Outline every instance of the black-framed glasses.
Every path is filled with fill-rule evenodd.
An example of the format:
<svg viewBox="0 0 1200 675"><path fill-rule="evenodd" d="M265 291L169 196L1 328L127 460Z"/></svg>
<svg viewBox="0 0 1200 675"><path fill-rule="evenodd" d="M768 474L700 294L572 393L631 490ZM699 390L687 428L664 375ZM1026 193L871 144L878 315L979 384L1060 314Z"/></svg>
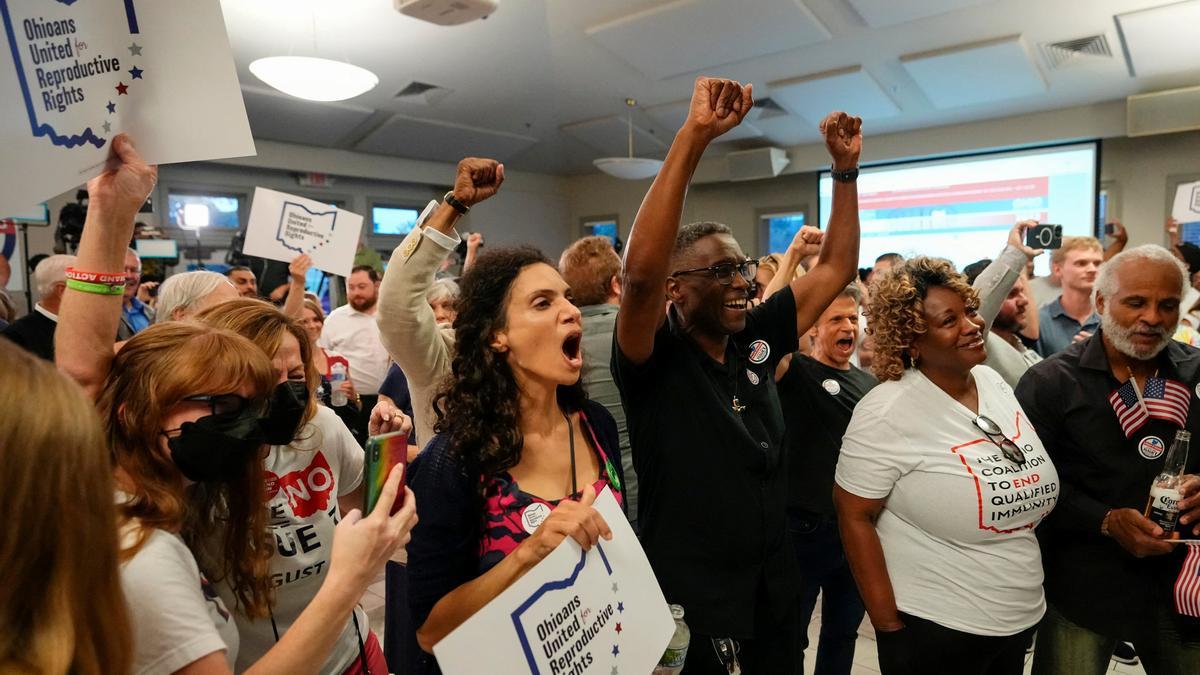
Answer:
<svg viewBox="0 0 1200 675"><path fill-rule="evenodd" d="M188 396L181 400L185 402L207 403L212 415L240 413L250 407L250 401L241 395L229 393L231 394L202 395Z"/></svg>
<svg viewBox="0 0 1200 675"><path fill-rule="evenodd" d="M732 284L735 272L739 274L748 282L753 283L759 264L757 259L748 259L740 262L730 262L722 263L708 267L677 271L672 273L672 277L688 274L704 274L715 277L720 284L728 286Z"/></svg>
<svg viewBox="0 0 1200 675"><path fill-rule="evenodd" d="M1013 441L1006 436L1000 428L998 424L985 415L979 415L973 419L973 424L987 436L988 440L998 447L1006 459L1018 465L1024 465L1027 461L1024 451Z"/></svg>

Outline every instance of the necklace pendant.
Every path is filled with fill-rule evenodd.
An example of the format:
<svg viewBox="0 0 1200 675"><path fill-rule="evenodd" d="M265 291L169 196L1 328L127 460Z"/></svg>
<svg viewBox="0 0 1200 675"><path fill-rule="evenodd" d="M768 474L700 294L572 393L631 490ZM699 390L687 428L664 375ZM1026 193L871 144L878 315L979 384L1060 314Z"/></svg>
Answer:
<svg viewBox="0 0 1200 675"><path fill-rule="evenodd" d="M735 396L732 401L732 410L737 413L743 412L746 408L746 406L740 404L738 398Z"/></svg>

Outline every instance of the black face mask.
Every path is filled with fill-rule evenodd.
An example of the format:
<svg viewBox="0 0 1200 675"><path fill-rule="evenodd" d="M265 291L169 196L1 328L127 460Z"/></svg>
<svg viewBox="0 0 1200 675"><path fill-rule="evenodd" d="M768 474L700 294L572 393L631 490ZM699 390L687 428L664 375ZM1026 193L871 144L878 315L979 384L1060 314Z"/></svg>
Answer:
<svg viewBox="0 0 1200 675"><path fill-rule="evenodd" d="M237 412L224 413L202 417L194 422L186 422L181 425L179 435L168 439L168 447L174 462L184 476L194 482L229 482L244 474L247 461L258 453L265 440L257 415L251 409Z"/></svg>
<svg viewBox="0 0 1200 675"><path fill-rule="evenodd" d="M272 445L288 445L294 440L306 410L309 394L306 381L295 381L289 380L275 387L267 415L259 420L267 442Z"/></svg>

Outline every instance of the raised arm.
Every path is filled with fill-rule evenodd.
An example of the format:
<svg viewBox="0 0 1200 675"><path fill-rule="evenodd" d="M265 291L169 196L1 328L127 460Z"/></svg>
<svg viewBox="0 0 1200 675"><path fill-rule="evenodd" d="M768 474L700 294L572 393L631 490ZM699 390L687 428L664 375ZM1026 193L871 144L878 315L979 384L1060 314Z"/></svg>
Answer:
<svg viewBox="0 0 1200 675"><path fill-rule="evenodd" d="M639 208L625 252L622 280L622 300L616 328L618 346L626 357L635 363L644 363L652 354L655 331L664 319L665 283L670 271L670 260L679 226L687 188L704 151L713 140L739 124L752 107L752 85L743 86L736 81L699 77L695 82L688 118L677 133L664 162Z"/></svg>
<svg viewBox="0 0 1200 675"><path fill-rule="evenodd" d="M807 275L789 283L796 301L798 334L804 334L826 308L856 276L860 236L857 183L834 180L831 215L817 262ZM833 112L820 124L833 162L833 169L839 171L857 168L862 146L861 119L842 112Z"/></svg>
<svg viewBox="0 0 1200 675"><path fill-rule="evenodd" d="M994 320L1013 286L1022 273L1027 262L1043 252L1041 249L1034 249L1025 245L1024 240L1025 232L1038 222L1031 220L1024 220L1017 223L1010 231L1006 246L1002 253L977 276L973 285L980 297L979 317L984 321L984 329L989 331Z"/></svg>
<svg viewBox="0 0 1200 675"><path fill-rule="evenodd" d="M784 255L778 271L764 290L763 300L770 297L784 288L790 288L791 284L797 279L797 271L801 277L806 274L801 266L802 260L810 256L819 254L824 235L818 228L810 226L803 226L797 232ZM801 330L798 323L798 335L802 336L807 329Z"/></svg>
<svg viewBox="0 0 1200 675"><path fill-rule="evenodd" d="M302 316L306 289L305 281L308 270L312 267L312 260L308 254L300 254L293 259L289 266L289 283L288 292L282 310L285 315L298 319Z"/></svg>
<svg viewBox="0 0 1200 675"><path fill-rule="evenodd" d="M1105 262L1125 249L1128 242L1128 235L1126 230L1122 224L1118 221L1114 220L1111 224L1113 227L1113 232L1111 236L1112 242L1104 249L1103 256Z"/></svg>
<svg viewBox="0 0 1200 675"><path fill-rule="evenodd" d="M122 275L128 242L131 238L137 212L155 186L158 167L146 165L128 136L119 133L112 141L112 153L105 171L88 182L89 207L75 265L76 270L99 274ZM68 286L61 304L55 339L56 363L59 369L78 383L94 398L99 394L114 355L113 347L121 314L122 296L92 293L73 289Z"/></svg>

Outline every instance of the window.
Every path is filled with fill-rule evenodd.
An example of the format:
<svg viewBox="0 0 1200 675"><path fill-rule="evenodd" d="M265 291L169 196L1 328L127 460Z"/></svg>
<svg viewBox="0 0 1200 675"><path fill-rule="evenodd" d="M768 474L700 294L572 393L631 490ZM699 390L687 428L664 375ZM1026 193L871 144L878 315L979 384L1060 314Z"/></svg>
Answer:
<svg viewBox="0 0 1200 675"><path fill-rule="evenodd" d="M207 228L237 231L240 227L240 213L242 197L238 195L228 194L193 192L168 192L167 221L170 226L183 228L188 224L184 221L196 216L183 214L196 214L200 212L207 212Z"/></svg>
<svg viewBox="0 0 1200 675"><path fill-rule="evenodd" d="M373 233L377 235L406 235L412 231L422 210L416 208L392 205L376 204L372 209Z"/></svg>
<svg viewBox="0 0 1200 675"><path fill-rule="evenodd" d="M760 242L766 242L765 249L759 252L763 255L771 253L784 253L801 227L805 225L806 221L805 213L801 211L763 213L759 215L760 224Z"/></svg>

